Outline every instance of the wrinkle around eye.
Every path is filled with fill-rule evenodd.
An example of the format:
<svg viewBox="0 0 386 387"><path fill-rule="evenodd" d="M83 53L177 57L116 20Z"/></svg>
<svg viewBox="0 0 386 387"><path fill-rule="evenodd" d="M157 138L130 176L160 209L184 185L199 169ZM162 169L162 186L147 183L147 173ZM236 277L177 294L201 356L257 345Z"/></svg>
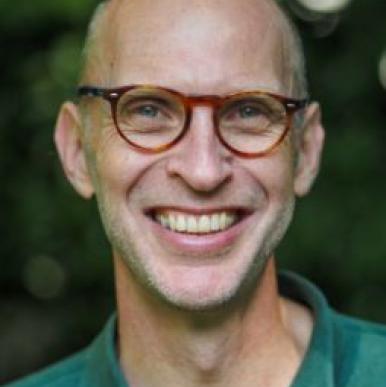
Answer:
<svg viewBox="0 0 386 387"><path fill-rule="evenodd" d="M102 151L103 152L108 148L115 145L113 144L121 139L115 126L114 122L111 118L105 117L101 125L97 128L91 128L91 130L95 130L95 133L92 134L93 140L94 138L93 145L94 151L98 153Z"/></svg>

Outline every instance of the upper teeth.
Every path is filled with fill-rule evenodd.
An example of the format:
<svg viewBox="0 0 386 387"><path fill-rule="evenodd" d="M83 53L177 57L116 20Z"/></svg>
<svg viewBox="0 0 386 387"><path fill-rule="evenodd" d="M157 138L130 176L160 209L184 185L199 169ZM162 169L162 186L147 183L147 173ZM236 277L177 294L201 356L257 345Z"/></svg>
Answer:
<svg viewBox="0 0 386 387"><path fill-rule="evenodd" d="M235 213L225 212L203 215L189 215L177 212L163 212L161 213L157 213L155 217L159 223L173 231L189 233L207 233L220 231L229 227L235 223L237 219L237 215Z"/></svg>

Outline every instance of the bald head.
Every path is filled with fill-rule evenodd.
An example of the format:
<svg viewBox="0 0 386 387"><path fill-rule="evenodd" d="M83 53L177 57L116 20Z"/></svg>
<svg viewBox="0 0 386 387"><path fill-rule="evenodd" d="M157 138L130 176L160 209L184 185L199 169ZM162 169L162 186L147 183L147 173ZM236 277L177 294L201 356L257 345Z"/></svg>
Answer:
<svg viewBox="0 0 386 387"><path fill-rule="evenodd" d="M291 39L295 41L289 22L273 0L111 0L100 7L93 20L88 38L82 83L102 88L142 85L147 87L128 87L102 94L111 104L101 98L81 98L80 108L69 101L64 104L59 115L55 139L67 176L82 195L89 198L95 191L106 231L113 247L119 285L133 283L129 290L136 292L138 301L150 290L152 295L182 310L227 310L229 300L235 300L263 276L266 264L291 219L295 194L303 195L308 191L317 172L323 136L318 105L312 104L304 110L304 136L289 136L291 103L287 103L289 115L275 94L296 96L297 92L293 51L289 46ZM222 212L225 207L231 221L224 229L200 235L177 235L179 231L162 229L162 217L186 212L185 216ZM239 208L247 209L248 216L239 216ZM90 90L91 96L102 96L95 88Z"/></svg>
<svg viewBox="0 0 386 387"><path fill-rule="evenodd" d="M86 42L84 62L80 83L107 86L118 86L119 82L114 76L121 66L125 65L129 59L132 67L140 67L144 65L162 66L161 57L152 57L152 50L160 45L164 47L164 56L172 55L170 45L185 48L187 54L182 48L175 59L181 61L195 55L200 56L203 68L207 65L206 60L220 50L230 44L236 52L241 46L244 51L236 54L244 60L254 59L247 50L257 52L264 51L272 57L272 66L283 84L284 92L295 97L304 97L307 93L307 89L302 48L298 34L290 21L274 0L191 0L187 2L176 0L109 0L100 4L93 17ZM228 50L227 61L233 61L232 50ZM210 72L219 71L212 61ZM261 71L261 67L256 62L256 71ZM149 83L151 79L144 79L144 83ZM201 76L198 70L194 76ZM225 55L219 55L223 60ZM221 68L221 62L216 65Z"/></svg>

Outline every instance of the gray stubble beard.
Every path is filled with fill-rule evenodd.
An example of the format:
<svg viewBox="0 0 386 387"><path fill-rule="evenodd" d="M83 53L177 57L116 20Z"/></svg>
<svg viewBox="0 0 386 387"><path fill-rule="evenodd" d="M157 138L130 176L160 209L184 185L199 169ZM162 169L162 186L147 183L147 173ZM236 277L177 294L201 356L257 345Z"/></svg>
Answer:
<svg viewBox="0 0 386 387"><path fill-rule="evenodd" d="M268 227L267 236L262 242L262 246L256 253L254 258L239 282L239 286L221 298L210 304L206 305L197 305L197 307L173 300L171 295L161 289L146 268L146 264L140 264L145 261L140 257L134 241L128 237L127 232L114 219L110 214L102 200L98 200L98 204L105 231L112 246L114 251L119 255L127 269L131 273L131 277L136 279L144 289L148 289L155 298L162 301L170 307L188 311L209 311L236 304L240 301L244 302L259 286L270 258L273 257L275 249L284 236L292 219L295 206L295 200L292 196L281 210L276 220Z"/></svg>

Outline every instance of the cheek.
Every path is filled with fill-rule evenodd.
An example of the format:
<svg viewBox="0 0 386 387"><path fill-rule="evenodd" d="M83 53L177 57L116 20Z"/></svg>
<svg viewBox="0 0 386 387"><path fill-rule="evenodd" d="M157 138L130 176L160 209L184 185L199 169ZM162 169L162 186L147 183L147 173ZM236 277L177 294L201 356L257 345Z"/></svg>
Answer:
<svg viewBox="0 0 386 387"><path fill-rule="evenodd" d="M95 156L95 183L94 183L98 205L103 223L107 234L112 241L121 239L120 235L127 235L127 229L135 229L135 210L139 207L138 200L133 199L132 192L135 190L141 177L145 172L148 166L142 155L139 155L125 144L117 146L114 140L103 144L98 150Z"/></svg>
<svg viewBox="0 0 386 387"><path fill-rule="evenodd" d="M110 195L122 194L127 195L136 183L148 168L151 163L151 158L134 150L113 131L106 129L104 133L102 142L99 138L97 145L94 148L95 170L97 185L102 188L105 194Z"/></svg>
<svg viewBox="0 0 386 387"><path fill-rule="evenodd" d="M254 165L248 169L250 173L263 189L269 202L283 201L285 199L294 194L294 159L292 149L292 147L286 146L270 156L255 160Z"/></svg>

